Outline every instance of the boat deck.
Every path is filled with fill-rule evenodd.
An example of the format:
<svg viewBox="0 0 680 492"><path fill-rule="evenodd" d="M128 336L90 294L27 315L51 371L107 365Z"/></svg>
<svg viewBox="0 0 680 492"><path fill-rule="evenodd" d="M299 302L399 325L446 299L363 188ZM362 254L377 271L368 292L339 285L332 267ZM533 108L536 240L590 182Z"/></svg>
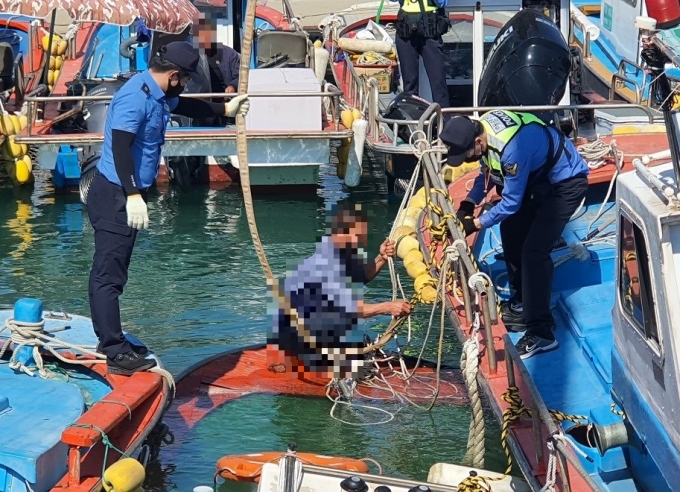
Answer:
<svg viewBox="0 0 680 492"><path fill-rule="evenodd" d="M555 267L552 297L553 311L556 321L555 335L560 344L557 350L530 358L524 362L547 407L567 414L587 417L588 421L603 425L621 421L621 417L613 412L611 395L612 335L611 313L615 297L615 222L605 228L600 240L588 244L584 261L572 257ZM585 205L581 211L567 226L562 236L569 246L553 252L553 260L558 262L582 242L587 235L613 217L616 211L613 199L605 206L603 215L594 222L614 171L614 165L606 165L590 174L591 189ZM579 448L594 460L592 464L586 463L586 470L604 491L637 491L621 448L609 450L604 458L580 436ZM509 406L502 397L508 386L503 336L508 332L500 319L492 329L494 347L498 366L495 374L490 371L488 352L489 344L484 332L480 332L482 348L480 368L486 388L498 417ZM481 270L490 276L500 297L507 300L510 293L503 259L498 225L468 238ZM533 463L532 474L540 483L544 484L549 450L544 445L545 462L536 466L536 448L531 420L522 420L510 426L512 437L516 440L525 462ZM666 134L641 135L619 137L618 148L626 153L624 170L631 170L631 158L667 149ZM476 175L476 171L453 183L448 190L456 203L467 195L467 188ZM468 337L469 327L463 308L452 296L448 300L454 308L454 318L460 322L459 337ZM571 491L591 490L569 464ZM525 385L518 376L517 382L523 402L528 403L530 399ZM522 333L511 333L510 337L516 343ZM568 422L562 424L565 430L574 425ZM543 427L544 441L550 433Z"/></svg>
<svg viewBox="0 0 680 492"><path fill-rule="evenodd" d="M45 366L55 372L55 378L47 379L16 372L7 365L11 351L7 350L0 365L0 425L5 431L0 434L0 474L12 490L12 480L18 480L20 491L26 478L34 490L50 490L54 487L63 487L76 492L90 492L97 489L100 480L105 450L101 433L92 426L102 429L116 447L127 452L135 452L160 419L169 396L168 388L158 373L142 372L129 377L108 374L104 363L87 363L89 356L78 357L68 350L58 350L66 359L79 359L80 364L71 366L58 361L47 353L42 354ZM45 330L57 339L93 349L97 343L90 319L80 316L50 317L45 312ZM0 314L0 326L4 326L5 320L13 315L13 310L2 310ZM117 452L108 452L108 466L121 457ZM9 332L5 331L0 336L0 348L9 342Z"/></svg>

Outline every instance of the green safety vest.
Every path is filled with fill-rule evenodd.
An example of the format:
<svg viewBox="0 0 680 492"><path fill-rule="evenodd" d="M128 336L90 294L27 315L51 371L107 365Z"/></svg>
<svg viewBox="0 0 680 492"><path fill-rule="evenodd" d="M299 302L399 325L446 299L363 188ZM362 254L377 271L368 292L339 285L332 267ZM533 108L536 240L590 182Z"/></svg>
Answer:
<svg viewBox="0 0 680 492"><path fill-rule="evenodd" d="M547 129L546 123L539 118L529 113L519 113L503 110L494 110L484 114L479 120L485 130L487 137L487 152L483 159L489 172L492 181L496 184L502 186L504 181L504 172L501 161L504 150L521 128L530 124L539 124ZM552 151L552 145L550 147Z"/></svg>
<svg viewBox="0 0 680 492"><path fill-rule="evenodd" d="M437 7L431 4L429 0L405 0L401 8L405 12L411 14L425 13L434 12L437 10ZM424 12L421 11L421 3L424 9Z"/></svg>

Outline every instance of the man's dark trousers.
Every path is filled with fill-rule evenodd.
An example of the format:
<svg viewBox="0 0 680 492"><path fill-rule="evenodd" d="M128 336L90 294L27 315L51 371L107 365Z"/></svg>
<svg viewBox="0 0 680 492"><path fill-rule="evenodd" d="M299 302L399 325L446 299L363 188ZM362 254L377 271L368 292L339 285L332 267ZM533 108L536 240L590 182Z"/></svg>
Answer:
<svg viewBox="0 0 680 492"><path fill-rule="evenodd" d="M443 108L449 107L449 100L448 87L446 82L445 61L443 50L443 40L441 36L434 38L427 38L420 35L413 35L407 39L396 35L396 45L404 91L418 95L419 69L419 58L422 57L424 66L430 83L433 101Z"/></svg>
<svg viewBox="0 0 680 492"><path fill-rule="evenodd" d="M87 196L87 209L90 222L94 230L95 250L89 281L89 300L94 330L100 341L101 349L109 358L113 358L118 354L130 351L131 347L124 337L122 332L119 305L119 298L128 279L128 270L135 242L137 230L127 226L126 199L122 187L110 182L99 173L93 180Z"/></svg>
<svg viewBox="0 0 680 492"><path fill-rule="evenodd" d="M552 333L554 322L550 307L554 265L551 256L551 251L561 236L565 227L580 204L587 190L588 182L587 176L580 175L549 186L545 197L526 198L517 212L500 223L501 238L510 286L515 292L515 300L522 303L524 317L528 332L549 340L555 339Z"/></svg>

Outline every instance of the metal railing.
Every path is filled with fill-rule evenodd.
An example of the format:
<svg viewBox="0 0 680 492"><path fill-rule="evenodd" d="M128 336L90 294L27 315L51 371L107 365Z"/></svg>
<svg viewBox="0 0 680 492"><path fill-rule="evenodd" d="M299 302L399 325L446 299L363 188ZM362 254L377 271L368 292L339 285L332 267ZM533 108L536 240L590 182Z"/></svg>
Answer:
<svg viewBox="0 0 680 492"><path fill-rule="evenodd" d="M443 213L445 218L431 210L430 220L436 224L445 219L446 226L453 240L452 246L456 249L453 253L453 266L460 276L460 287L464 295L466 319L470 325L473 321L471 292L475 294L474 301L483 321L487 346L487 352L489 363L489 372L494 375L497 370L497 365L492 326L498 323L498 316L496 294L492 284L485 281L473 262L465 236L460 229L452 201L442 193L431 193L431 189L447 190L448 188L440 172L441 151L435 152L429 151L432 139L428 137L427 143L419 139L416 144L422 153L423 165L423 177L426 199L428 203L433 202ZM441 129L443 122L443 112L437 103L430 105L417 122L417 132L421 132L425 135L431 135L431 130L436 121ZM441 276L448 272L440 272Z"/></svg>
<svg viewBox="0 0 680 492"><path fill-rule="evenodd" d="M569 44L578 43L582 48L584 53L584 57L590 60L592 55L591 44L591 34L580 20L573 14L571 14L572 27L570 31L570 37ZM576 36L574 30L574 26L578 27L584 35L584 41L585 42L581 43Z"/></svg>
<svg viewBox="0 0 680 492"><path fill-rule="evenodd" d="M536 449L536 462L544 464L544 457L543 448L545 443L543 438L541 424L546 426L554 447L558 454L558 464L563 487L566 492L571 491L569 469L565 461L566 460L593 491L598 492L602 489L596 484L578 459L569 450L561 439L555 439L551 437L561 433L543 400L528 371L508 334L503 334L508 385L517 388L515 370L516 368L530 396L528 404L531 414L533 429L534 444Z"/></svg>
<svg viewBox="0 0 680 492"><path fill-rule="evenodd" d="M86 102L103 101L109 101L113 99L113 95L90 96L86 95L80 96L40 96L34 95L35 91L26 95L25 100L28 104L27 115L29 123L27 131L28 138L33 135L32 128L36 122L37 108L38 104L72 102L78 104L67 112L70 117L83 110ZM249 94L249 98L257 98L274 97L278 98L301 97L328 97L330 101L330 107L335 131L339 131L339 107L340 98L344 95L338 90L325 90L317 93L299 92L261 92ZM180 97L195 99L209 99L216 98L229 99L239 95L235 93L196 93L194 94L184 94ZM65 113L56 117L53 122L65 119ZM17 142L21 142L21 137L17 137ZM70 134L62 134L66 137Z"/></svg>

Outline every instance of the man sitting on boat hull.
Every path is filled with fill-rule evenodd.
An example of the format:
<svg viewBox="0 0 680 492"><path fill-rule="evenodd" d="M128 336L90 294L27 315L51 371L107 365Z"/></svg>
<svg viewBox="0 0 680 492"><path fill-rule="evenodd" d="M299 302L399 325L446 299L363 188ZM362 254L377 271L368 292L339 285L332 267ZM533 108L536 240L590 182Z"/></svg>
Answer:
<svg viewBox="0 0 680 492"><path fill-rule="evenodd" d="M502 306L502 318L507 327L527 331L517 344L517 349L522 359L557 348L558 344L553 334L555 323L550 307L553 273L552 250L586 193L588 184L588 166L570 140L556 128L549 126L532 114L497 110L486 113L477 122L465 117L452 118L445 126L439 138L448 146L449 165L458 166L465 162L481 160L481 171L466 199L462 201L457 212L468 234L500 223L501 238L509 283L514 292L510 301ZM473 218L474 209L483 200L487 179L503 187L500 202L478 218Z"/></svg>
<svg viewBox="0 0 680 492"><path fill-rule="evenodd" d="M322 238L313 255L302 262L295 271L289 274L283 283L283 294L287 299L278 299L273 322L274 329L270 341L270 364L273 369L282 370L284 365L288 372L313 372L322 377L332 377L336 378L357 377L363 362L363 338L358 329L360 319L385 314L400 316L410 314L411 306L407 301L391 301L373 304L362 302L363 286L374 279L395 252L394 242L388 239L381 244L379 254L373 261L365 261L360 257L359 248L367 244L368 229L366 216L355 206L343 208L332 215L330 233Z"/></svg>

